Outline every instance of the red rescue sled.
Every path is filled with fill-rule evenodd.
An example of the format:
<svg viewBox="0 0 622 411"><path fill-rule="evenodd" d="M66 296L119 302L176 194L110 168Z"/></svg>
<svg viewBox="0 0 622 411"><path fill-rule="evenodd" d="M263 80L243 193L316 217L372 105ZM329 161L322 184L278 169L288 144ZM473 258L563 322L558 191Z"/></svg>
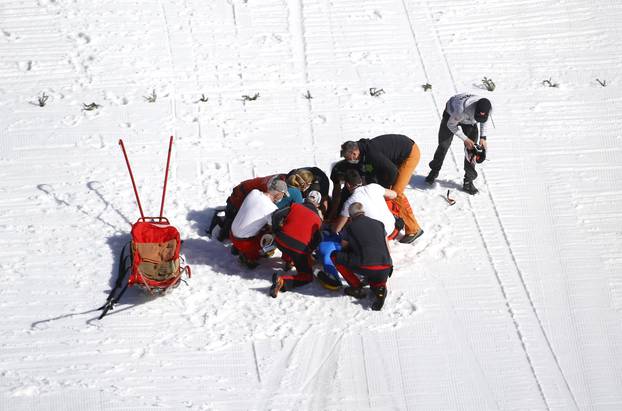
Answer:
<svg viewBox="0 0 622 411"><path fill-rule="evenodd" d="M99 319L106 315L120 299L127 288L136 285L153 295L164 293L180 284L184 272L188 278L192 275L190 268L181 261L180 253L182 244L178 230L162 215L164 204L173 139L171 135L169 145L160 213L159 217L145 217L142 208L127 154L122 140L119 140L126 162L141 216L132 227L131 234L131 241L124 246L120 257L118 277L114 288L110 293L106 302L101 308L102 312Z"/></svg>

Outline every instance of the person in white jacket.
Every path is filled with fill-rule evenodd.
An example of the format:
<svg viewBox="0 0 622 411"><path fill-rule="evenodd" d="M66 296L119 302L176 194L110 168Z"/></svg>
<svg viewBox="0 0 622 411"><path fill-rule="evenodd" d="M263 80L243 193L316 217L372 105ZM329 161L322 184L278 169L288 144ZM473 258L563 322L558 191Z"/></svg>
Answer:
<svg viewBox="0 0 622 411"><path fill-rule="evenodd" d="M427 184L433 184L438 175L454 135L458 136L464 143L466 153L473 150L477 144L485 150L487 146L487 137L488 121L492 108L489 100L473 94L462 93L452 96L446 104L438 134L439 143L432 160L429 164L431 170L426 178ZM478 192L472 181L478 177L475 168L475 162L465 155L464 166L465 173L463 185L463 190L472 195Z"/></svg>

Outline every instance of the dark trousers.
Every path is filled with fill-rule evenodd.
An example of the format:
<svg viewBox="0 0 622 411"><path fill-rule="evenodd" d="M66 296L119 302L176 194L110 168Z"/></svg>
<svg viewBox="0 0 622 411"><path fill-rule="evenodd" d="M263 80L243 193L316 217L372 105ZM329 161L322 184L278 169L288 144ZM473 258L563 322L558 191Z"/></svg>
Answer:
<svg viewBox="0 0 622 411"><path fill-rule="evenodd" d="M232 223L239 210L235 207L227 200L225 211L225 215L221 224L219 233L218 240L222 242L229 237L230 232Z"/></svg>
<svg viewBox="0 0 622 411"><path fill-rule="evenodd" d="M451 145L454 136L447 126L450 115L445 111L439 128L438 137L439 142L432 161L429 164L432 171L439 172L441 168L446 155ZM459 125L466 136L470 138L473 142L478 143L479 133L477 125L459 124ZM473 164L464 158L465 181L471 181L477 178L478 175Z"/></svg>
<svg viewBox="0 0 622 411"><path fill-rule="evenodd" d="M307 253L301 254L286 248L277 243L277 246L282 253L284 261L292 261L296 270L296 275L281 275L281 277L284 281L284 285L283 290L287 291L297 287L305 285L313 281L314 277L313 274L311 255Z"/></svg>

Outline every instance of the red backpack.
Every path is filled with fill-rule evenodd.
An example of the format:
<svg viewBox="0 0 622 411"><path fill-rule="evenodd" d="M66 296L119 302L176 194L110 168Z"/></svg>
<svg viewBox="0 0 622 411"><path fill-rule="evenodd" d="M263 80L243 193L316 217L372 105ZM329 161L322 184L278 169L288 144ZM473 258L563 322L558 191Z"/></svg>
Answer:
<svg viewBox="0 0 622 411"><path fill-rule="evenodd" d="M118 276L114 287L111 291L105 304L99 308L102 312L99 319L103 318L114 306L120 299L128 287L136 285L144 289L153 295L164 293L170 289L179 286L184 272L190 279L191 271L189 266L183 266L180 255L181 246L182 242L178 230L170 224L168 219L162 216L169 168L173 137L171 136L169 146L162 200L159 217L145 217L142 208L125 148L122 140L119 140L127 165L141 216L132 227L131 234L131 241L125 245L122 251L119 264Z"/></svg>
<svg viewBox="0 0 622 411"><path fill-rule="evenodd" d="M171 226L167 218L141 218L132 226L131 237L131 247L132 257L131 272L127 282L130 287L136 284L143 287L151 293L160 293L179 284L183 272L186 271L190 275L190 266L181 267L180 254L181 244L180 235L177 229Z"/></svg>

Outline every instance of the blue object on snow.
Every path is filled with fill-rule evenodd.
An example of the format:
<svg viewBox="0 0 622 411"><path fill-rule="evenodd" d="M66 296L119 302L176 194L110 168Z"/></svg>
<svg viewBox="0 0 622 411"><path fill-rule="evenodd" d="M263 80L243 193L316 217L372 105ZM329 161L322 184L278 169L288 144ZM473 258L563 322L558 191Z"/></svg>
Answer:
<svg viewBox="0 0 622 411"><path fill-rule="evenodd" d="M333 251L339 251L342 249L340 236L337 234L323 232L323 239L320 243L318 247L318 251L321 260L323 264L323 271L340 282L341 280L338 272L330 257Z"/></svg>

